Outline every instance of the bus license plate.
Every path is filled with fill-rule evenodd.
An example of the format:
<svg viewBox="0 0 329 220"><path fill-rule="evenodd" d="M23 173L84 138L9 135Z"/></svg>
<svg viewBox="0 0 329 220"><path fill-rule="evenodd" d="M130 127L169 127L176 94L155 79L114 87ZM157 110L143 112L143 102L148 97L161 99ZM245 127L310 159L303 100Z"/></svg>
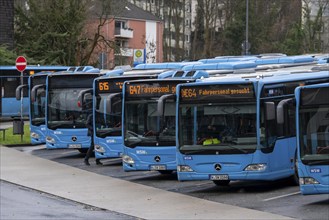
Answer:
<svg viewBox="0 0 329 220"><path fill-rule="evenodd" d="M69 143L68 148L81 148L81 144L70 144Z"/></svg>
<svg viewBox="0 0 329 220"><path fill-rule="evenodd" d="M151 165L150 168L152 170L166 170L166 166L164 165Z"/></svg>
<svg viewBox="0 0 329 220"><path fill-rule="evenodd" d="M219 175L210 175L210 180L229 180L229 176L226 174L223 174Z"/></svg>

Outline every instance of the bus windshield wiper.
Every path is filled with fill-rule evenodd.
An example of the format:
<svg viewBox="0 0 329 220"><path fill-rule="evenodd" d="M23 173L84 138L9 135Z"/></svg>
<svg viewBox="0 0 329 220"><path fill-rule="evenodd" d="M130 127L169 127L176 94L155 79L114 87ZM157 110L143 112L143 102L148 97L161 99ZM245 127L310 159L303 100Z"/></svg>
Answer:
<svg viewBox="0 0 329 220"><path fill-rule="evenodd" d="M97 133L100 137L114 136L120 136L121 134L121 128L117 128L119 129L114 129L102 130L98 130ZM115 135L114 134L115 132Z"/></svg>
<svg viewBox="0 0 329 220"><path fill-rule="evenodd" d="M226 146L232 149L238 150L239 151L245 154L248 154L248 151L245 150L234 146L235 145L230 144L230 145L223 144L219 144L219 146Z"/></svg>
<svg viewBox="0 0 329 220"><path fill-rule="evenodd" d="M307 165L329 165L329 160L327 159L323 159L325 160L319 160L308 162L307 161Z"/></svg>
<svg viewBox="0 0 329 220"><path fill-rule="evenodd" d="M203 149L199 148L194 150L184 151L184 153L189 154L194 154L210 151L222 151L226 149L216 148L209 148L212 146L223 146L228 147L232 149L236 150L245 154L248 154L249 152L243 149L241 149L232 145L218 144L214 144L210 145L202 146Z"/></svg>

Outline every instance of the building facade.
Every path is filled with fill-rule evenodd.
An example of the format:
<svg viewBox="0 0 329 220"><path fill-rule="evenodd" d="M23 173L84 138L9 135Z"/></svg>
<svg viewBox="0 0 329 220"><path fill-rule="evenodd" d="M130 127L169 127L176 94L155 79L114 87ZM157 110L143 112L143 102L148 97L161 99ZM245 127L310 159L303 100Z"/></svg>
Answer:
<svg viewBox="0 0 329 220"><path fill-rule="evenodd" d="M191 36L193 28L192 17L193 12L192 11L193 5L195 5L197 1L195 0L179 0L175 1L161 0L128 0L128 1L145 10L148 11L162 19L164 23L164 28L163 35L164 43L163 47L164 61L181 61L189 58L191 49Z"/></svg>
<svg viewBox="0 0 329 220"><path fill-rule="evenodd" d="M101 20L105 19L106 20L102 26L101 33L105 40L97 46L96 50L93 55L93 61L98 60L101 69L111 69L116 66L129 65L135 65L141 63L146 63L163 62L163 23L161 19L150 13L128 2L122 1L119 2L115 1L116 6L112 6L111 13L104 15L102 19L98 16L90 16L87 31L91 35L97 31Z"/></svg>

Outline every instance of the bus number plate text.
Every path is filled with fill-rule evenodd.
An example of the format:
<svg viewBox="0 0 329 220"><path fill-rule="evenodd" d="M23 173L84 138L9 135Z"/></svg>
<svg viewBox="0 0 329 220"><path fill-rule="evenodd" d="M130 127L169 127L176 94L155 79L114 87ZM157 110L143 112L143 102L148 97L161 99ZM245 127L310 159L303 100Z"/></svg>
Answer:
<svg viewBox="0 0 329 220"><path fill-rule="evenodd" d="M166 170L166 166L164 165L151 165L150 168L152 170Z"/></svg>
<svg viewBox="0 0 329 220"><path fill-rule="evenodd" d="M81 144L70 144L69 143L68 148L81 148L82 147Z"/></svg>
<svg viewBox="0 0 329 220"><path fill-rule="evenodd" d="M229 180L229 176L226 174L223 174L219 175L210 175L210 180Z"/></svg>

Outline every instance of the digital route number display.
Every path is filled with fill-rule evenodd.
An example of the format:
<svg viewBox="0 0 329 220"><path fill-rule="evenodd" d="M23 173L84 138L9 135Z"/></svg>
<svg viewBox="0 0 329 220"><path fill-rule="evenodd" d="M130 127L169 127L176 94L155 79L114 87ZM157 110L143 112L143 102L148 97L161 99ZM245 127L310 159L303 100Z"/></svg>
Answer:
<svg viewBox="0 0 329 220"><path fill-rule="evenodd" d="M151 79L155 77L153 76L131 76L127 77L121 77L113 78L115 77L110 78L98 79L96 82L96 89L98 93L115 93L122 92L123 85L125 81L144 79L146 79L144 78Z"/></svg>
<svg viewBox="0 0 329 220"><path fill-rule="evenodd" d="M180 87L180 101L202 100L224 99L223 98L230 100L230 99L239 98L237 99L244 98L251 98L251 99L255 97L253 85L251 84L241 84L237 85L227 84L219 84L215 85L208 85L188 86L184 86Z"/></svg>
<svg viewBox="0 0 329 220"><path fill-rule="evenodd" d="M134 82L130 83L126 85L125 94L128 97L158 97L167 94L176 94L176 86L181 83L191 82L191 79L190 81L180 80L167 80L169 81L163 80L164 81L160 80L159 81L139 82L138 83Z"/></svg>

